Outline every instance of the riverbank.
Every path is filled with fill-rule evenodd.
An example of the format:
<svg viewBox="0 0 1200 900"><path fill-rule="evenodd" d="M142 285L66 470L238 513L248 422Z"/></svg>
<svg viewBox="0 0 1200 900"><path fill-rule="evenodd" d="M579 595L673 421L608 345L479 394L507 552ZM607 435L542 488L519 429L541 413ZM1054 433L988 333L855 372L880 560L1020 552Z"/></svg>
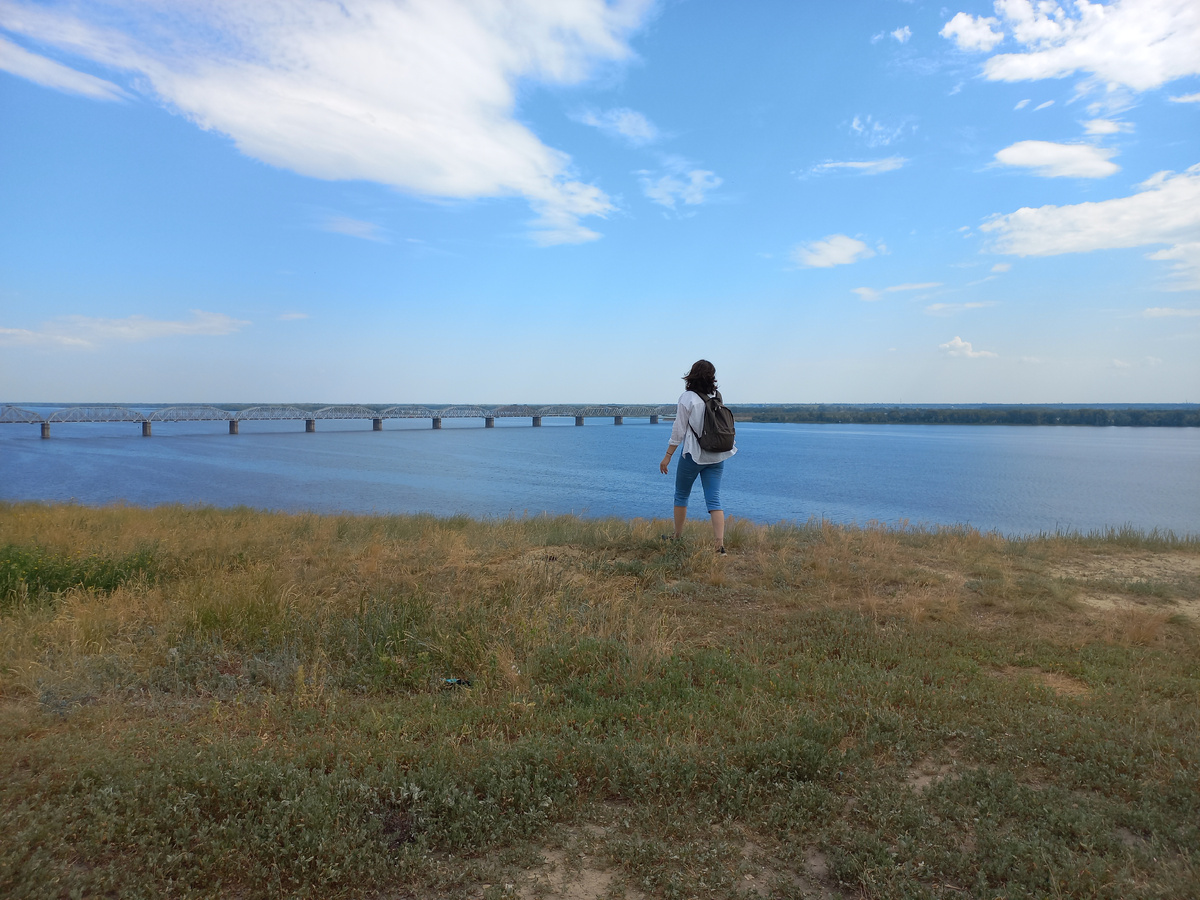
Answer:
<svg viewBox="0 0 1200 900"><path fill-rule="evenodd" d="M664 522L543 518L481 522L463 518L284 515L237 509L1 505L0 510L0 893L10 897L87 896L541 897L572 888L574 897L1184 897L1200 880L1200 542L1131 533L1010 540L962 529L937 532L730 523L727 558L714 556L698 523L681 545L659 541Z"/></svg>

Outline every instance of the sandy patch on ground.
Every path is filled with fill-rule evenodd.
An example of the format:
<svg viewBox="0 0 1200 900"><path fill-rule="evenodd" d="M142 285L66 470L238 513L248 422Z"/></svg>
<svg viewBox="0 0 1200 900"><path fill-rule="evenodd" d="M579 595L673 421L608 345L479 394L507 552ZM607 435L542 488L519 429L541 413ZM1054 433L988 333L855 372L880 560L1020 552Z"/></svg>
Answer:
<svg viewBox="0 0 1200 900"><path fill-rule="evenodd" d="M641 900L645 896L636 890L626 889L622 892L614 884L614 874L600 866L595 859L584 853L571 854L568 850L548 849L543 852L543 864L527 873L527 881L519 887L517 895L522 900L548 900L553 897L562 900L598 900L602 898L623 897L627 900Z"/></svg>
<svg viewBox="0 0 1200 900"><path fill-rule="evenodd" d="M568 833L564 847L544 848L541 852L542 862L524 873L518 884L510 886L520 900L647 900L646 895L624 883L624 879L602 859L602 843L610 830L602 825L584 825L578 832ZM829 885L828 864L821 851L811 848L805 853L804 874L799 874L779 865L766 850L752 839L747 838L740 849L741 861L737 870L737 894L745 900L774 896L782 887L788 895L819 900L835 900L843 896Z"/></svg>
<svg viewBox="0 0 1200 900"><path fill-rule="evenodd" d="M1169 614L1179 613L1200 622L1200 556L1165 552L1122 555L1107 554L1079 557L1059 563L1050 570L1049 575L1075 581L1081 589L1076 599L1094 608L1107 611L1161 611ZM1169 586L1173 596L1166 598L1147 596L1135 587L1154 584ZM1122 587L1135 588L1126 592Z"/></svg>

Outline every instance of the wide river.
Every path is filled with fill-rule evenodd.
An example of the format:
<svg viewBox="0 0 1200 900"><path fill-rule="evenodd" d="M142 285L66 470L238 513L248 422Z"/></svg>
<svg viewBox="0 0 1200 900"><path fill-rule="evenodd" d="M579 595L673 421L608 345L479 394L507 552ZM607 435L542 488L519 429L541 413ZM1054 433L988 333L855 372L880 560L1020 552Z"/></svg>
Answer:
<svg viewBox="0 0 1200 900"><path fill-rule="evenodd" d="M290 511L459 514L482 518L568 512L593 517L669 517L674 479L657 472L671 426L630 419L620 428L601 418L576 428L570 419L545 419L544 427L532 428L528 419L498 420L496 429L485 429L481 420L446 420L443 430L432 430L427 420L387 421L383 432L372 432L368 421L319 421L317 433L305 434L302 422L242 422L240 435L230 436L224 423L155 424L155 436L143 439L137 424L58 424L46 441L32 425L0 425L0 499L105 503L238 505ZM842 523L967 525L1012 535L1125 526L1200 535L1200 428L800 425L743 423L738 425L738 454L727 463L722 496L728 514L765 523L823 518ZM697 484L690 511L703 515L702 497Z"/></svg>

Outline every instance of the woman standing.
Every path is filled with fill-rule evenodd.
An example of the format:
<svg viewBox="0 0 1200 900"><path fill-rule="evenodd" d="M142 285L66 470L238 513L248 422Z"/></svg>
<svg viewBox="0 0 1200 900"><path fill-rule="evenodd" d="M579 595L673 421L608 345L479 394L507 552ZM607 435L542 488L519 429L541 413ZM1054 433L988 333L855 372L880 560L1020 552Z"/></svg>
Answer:
<svg viewBox="0 0 1200 900"><path fill-rule="evenodd" d="M736 453L736 447L720 452L712 452L701 449L698 439L704 428L705 399L715 395L717 390L715 368L711 362L702 359L695 362L684 377L686 389L679 398L677 412L667 451L660 464L660 472L667 474L672 455L681 444L683 448L676 469L674 508L674 539L680 539L686 518L688 499L696 478L700 478L707 508L713 525L715 550L724 555L724 514L720 499L720 488L724 461Z"/></svg>

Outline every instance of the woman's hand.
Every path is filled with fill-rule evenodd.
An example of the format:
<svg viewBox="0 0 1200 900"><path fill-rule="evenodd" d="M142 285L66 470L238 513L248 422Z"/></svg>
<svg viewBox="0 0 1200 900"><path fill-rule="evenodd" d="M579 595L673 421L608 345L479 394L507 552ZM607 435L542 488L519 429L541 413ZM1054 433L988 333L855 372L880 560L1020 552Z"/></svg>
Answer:
<svg viewBox="0 0 1200 900"><path fill-rule="evenodd" d="M663 458L660 464L660 472L665 475L669 473L669 465L672 455L669 451Z"/></svg>

